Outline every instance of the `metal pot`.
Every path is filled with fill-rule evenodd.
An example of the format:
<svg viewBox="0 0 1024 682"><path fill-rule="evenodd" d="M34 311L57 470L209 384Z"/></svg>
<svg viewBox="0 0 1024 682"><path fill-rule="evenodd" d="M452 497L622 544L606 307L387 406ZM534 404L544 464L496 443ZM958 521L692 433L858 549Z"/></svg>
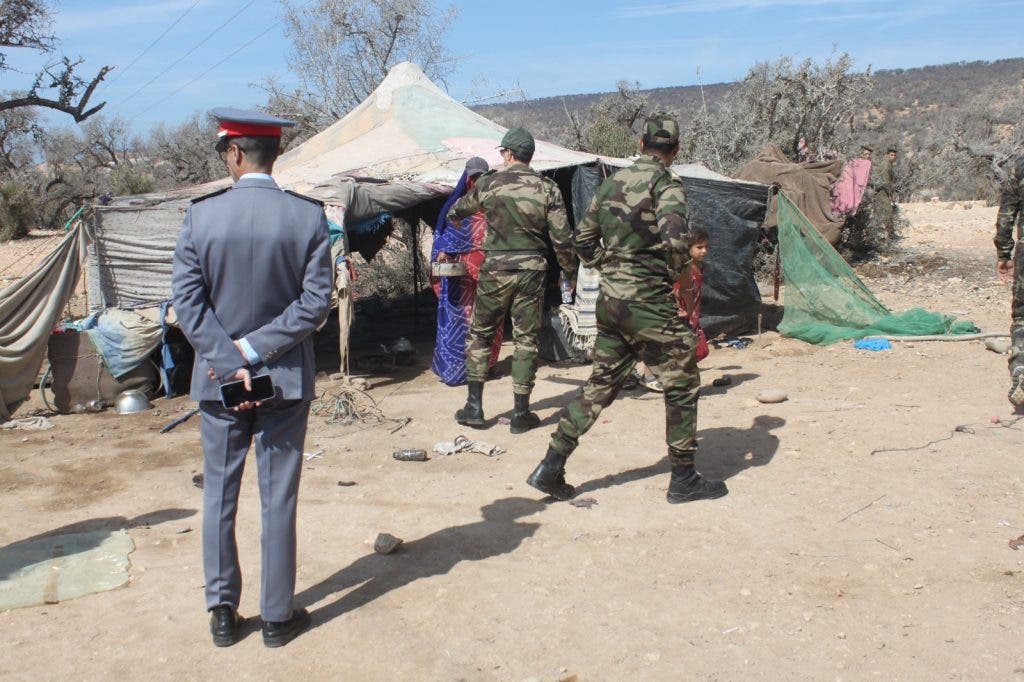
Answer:
<svg viewBox="0 0 1024 682"><path fill-rule="evenodd" d="M149 399L143 391L134 389L121 392L116 399L114 404L115 412L120 415L131 414L141 412L148 410L151 406Z"/></svg>

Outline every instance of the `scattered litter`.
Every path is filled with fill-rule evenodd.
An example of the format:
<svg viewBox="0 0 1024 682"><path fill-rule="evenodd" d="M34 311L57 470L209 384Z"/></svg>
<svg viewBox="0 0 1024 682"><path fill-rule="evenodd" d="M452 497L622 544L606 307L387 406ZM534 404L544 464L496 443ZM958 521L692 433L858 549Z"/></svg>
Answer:
<svg viewBox="0 0 1024 682"><path fill-rule="evenodd" d="M853 344L854 348L861 350L876 351L891 350L893 346L889 340L884 338L868 338L854 341Z"/></svg>
<svg viewBox="0 0 1024 682"><path fill-rule="evenodd" d="M314 452L304 452L303 454L307 462L316 459L323 459L324 450L321 449Z"/></svg>
<svg viewBox="0 0 1024 682"><path fill-rule="evenodd" d="M957 425L954 430L954 431L962 433L973 434L975 433L974 429L967 425Z"/></svg>
<svg viewBox="0 0 1024 682"><path fill-rule="evenodd" d="M48 418L41 416L32 416L8 421L0 424L0 429L33 431L38 430L47 430L53 428L54 424Z"/></svg>
<svg viewBox="0 0 1024 682"><path fill-rule="evenodd" d="M768 389L761 392L756 396L757 401L761 403L771 404L785 402L788 398L788 394L784 391L780 389Z"/></svg>
<svg viewBox="0 0 1024 682"><path fill-rule="evenodd" d="M998 523L997 525L1001 526L1005 526L1007 527L1011 526L1011 523L1006 519L1001 519Z"/></svg>
<svg viewBox="0 0 1024 682"><path fill-rule="evenodd" d="M1008 353L1012 346L1010 339L1004 338L984 338L984 344L987 349L998 354L1004 354Z"/></svg>
<svg viewBox="0 0 1024 682"><path fill-rule="evenodd" d="M732 384L732 380L730 376L723 376L713 380L711 385L717 387L728 386Z"/></svg>
<svg viewBox="0 0 1024 682"><path fill-rule="evenodd" d="M401 449L393 452L393 459L400 461L412 461L423 462L428 460L428 456L426 450L420 449Z"/></svg>
<svg viewBox="0 0 1024 682"><path fill-rule="evenodd" d="M1015 539L1009 541L1009 547L1014 550L1018 550L1022 546L1024 546L1024 535L1022 535Z"/></svg>
<svg viewBox="0 0 1024 682"><path fill-rule="evenodd" d="M584 497L571 500L568 502L571 506L588 509L598 504L598 502L595 498L591 497Z"/></svg>
<svg viewBox="0 0 1024 682"><path fill-rule="evenodd" d="M738 626L733 626L720 631L723 635L738 631L741 628Z"/></svg>
<svg viewBox="0 0 1024 682"><path fill-rule="evenodd" d="M200 473L193 476L191 480L193 485L200 490L204 489L204 474Z"/></svg>
<svg viewBox="0 0 1024 682"><path fill-rule="evenodd" d="M379 554L386 555L393 553L403 542L403 540L387 533L379 533L374 543L374 551Z"/></svg>
<svg viewBox="0 0 1024 682"><path fill-rule="evenodd" d="M349 487L357 485L357 481L349 481L339 480L337 483L338 486L343 487Z"/></svg>
<svg viewBox="0 0 1024 682"><path fill-rule="evenodd" d="M753 340L748 337L732 337L715 341L713 343L716 348L732 347L738 350L742 350L751 344Z"/></svg>
<svg viewBox="0 0 1024 682"><path fill-rule="evenodd" d="M990 422L993 424L999 424L1001 423L1001 419L997 416L994 415L990 417Z"/></svg>
<svg viewBox="0 0 1024 682"><path fill-rule="evenodd" d="M511 422L510 418L502 416L498 418L497 423L500 425L509 425Z"/></svg>
<svg viewBox="0 0 1024 682"><path fill-rule="evenodd" d="M473 441L464 436L460 435L451 442L439 442L435 444L433 451L438 454L445 455L450 455L462 452L474 452L490 457L495 457L505 453L505 450L499 446L490 444L482 441Z"/></svg>
<svg viewBox="0 0 1024 682"><path fill-rule="evenodd" d="M190 527L184 527L176 531L176 534L186 534L192 532L192 528Z"/></svg>
<svg viewBox="0 0 1024 682"><path fill-rule="evenodd" d="M199 412L198 408L193 408L185 414L175 419L160 429L159 433L166 433L183 423Z"/></svg>
<svg viewBox="0 0 1024 682"><path fill-rule="evenodd" d="M391 418L384 415L373 398L368 394L352 386L343 386L333 393L326 394L312 404L311 413L315 416L325 417L328 425L342 424L349 425L357 422L366 424L368 428L387 423L395 424L390 433L395 433L412 421L410 417Z"/></svg>

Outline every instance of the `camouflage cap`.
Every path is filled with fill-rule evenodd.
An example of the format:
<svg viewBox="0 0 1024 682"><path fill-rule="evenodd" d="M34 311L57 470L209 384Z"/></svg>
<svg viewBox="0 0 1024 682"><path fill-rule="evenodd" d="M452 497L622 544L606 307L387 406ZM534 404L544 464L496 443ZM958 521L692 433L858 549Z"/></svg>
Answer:
<svg viewBox="0 0 1024 682"><path fill-rule="evenodd" d="M518 158L528 158L532 157L535 151L535 142L534 138L527 130L518 127L507 130L500 143L500 148L508 149Z"/></svg>
<svg viewBox="0 0 1024 682"><path fill-rule="evenodd" d="M679 142L679 136L680 128L677 119L673 116L664 112L657 112L648 117L644 124L642 137L645 143L655 143L673 146Z"/></svg>

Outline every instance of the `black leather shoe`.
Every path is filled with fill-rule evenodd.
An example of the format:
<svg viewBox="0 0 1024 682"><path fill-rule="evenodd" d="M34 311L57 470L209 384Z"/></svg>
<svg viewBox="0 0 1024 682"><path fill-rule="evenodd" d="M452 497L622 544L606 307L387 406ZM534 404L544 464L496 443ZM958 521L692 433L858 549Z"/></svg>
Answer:
<svg viewBox="0 0 1024 682"><path fill-rule="evenodd" d="M264 645L269 648L274 648L284 646L307 628L311 622L310 616L306 609L301 608L293 611L291 618L281 622L272 622L264 621L262 625L262 632Z"/></svg>
<svg viewBox="0 0 1024 682"><path fill-rule="evenodd" d="M229 647L238 641L242 619L230 605L220 605L210 610L210 631L212 636L213 644L218 647Z"/></svg>
<svg viewBox="0 0 1024 682"><path fill-rule="evenodd" d="M576 493L575 488L571 485L566 483L564 476L564 467L557 468L545 460L540 463L528 478L526 482L531 486L560 501L572 500Z"/></svg>
<svg viewBox="0 0 1024 682"><path fill-rule="evenodd" d="M715 499L725 496L728 492L726 484L722 481L706 479L696 472L692 465L673 466L670 483L666 498L669 503L675 504L707 499Z"/></svg>

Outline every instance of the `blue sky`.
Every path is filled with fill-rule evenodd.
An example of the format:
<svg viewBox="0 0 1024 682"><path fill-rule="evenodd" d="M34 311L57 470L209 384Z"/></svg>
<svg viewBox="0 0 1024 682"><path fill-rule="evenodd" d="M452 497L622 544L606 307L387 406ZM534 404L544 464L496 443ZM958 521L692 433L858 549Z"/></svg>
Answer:
<svg viewBox="0 0 1024 682"><path fill-rule="evenodd" d="M754 62L788 56L824 59L835 50L850 52L859 68L902 68L959 61L988 60L1024 56L1024 0L690 0L681 2L545 0L518 0L514 3L456 2L459 14L448 36L449 49L462 60L449 82L450 94L460 100L481 97L518 83L529 98L611 90L618 79L638 80L645 88L738 80ZM262 103L264 96L253 84L272 73L286 79L288 45L279 21L280 7L276 0L58 0L54 27L66 54L85 57L84 75L107 63L118 67L96 94L108 103L104 113L125 117L140 134L159 122L179 124L192 113L221 105L248 107ZM28 53L9 52L11 63L27 75L38 64ZM7 72L0 88L25 87L31 76ZM167 30L166 34L132 65L132 61Z"/></svg>

